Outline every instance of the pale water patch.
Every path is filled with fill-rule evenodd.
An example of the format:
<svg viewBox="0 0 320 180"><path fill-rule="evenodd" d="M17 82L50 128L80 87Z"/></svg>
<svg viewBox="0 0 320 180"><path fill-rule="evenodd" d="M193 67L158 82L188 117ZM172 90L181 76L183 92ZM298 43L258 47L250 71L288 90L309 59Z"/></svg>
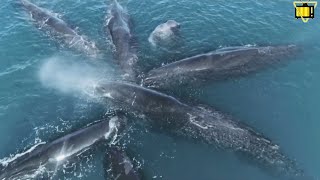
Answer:
<svg viewBox="0 0 320 180"><path fill-rule="evenodd" d="M71 93L85 94L91 96L93 95L94 88L99 81L112 79L113 75L112 74L112 70L110 70L110 74L106 73L106 69L100 69L97 67L91 66L87 64L79 62L62 57L53 57L45 60L41 67L38 75L41 82L46 87L55 89L63 93L73 94ZM108 68L107 66L103 68Z"/></svg>

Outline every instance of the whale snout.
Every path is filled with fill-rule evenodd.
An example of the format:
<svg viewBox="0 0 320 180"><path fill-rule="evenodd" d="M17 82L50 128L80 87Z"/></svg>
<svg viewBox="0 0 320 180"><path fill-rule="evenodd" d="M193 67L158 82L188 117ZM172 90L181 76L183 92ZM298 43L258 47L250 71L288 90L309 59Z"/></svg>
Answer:
<svg viewBox="0 0 320 180"><path fill-rule="evenodd" d="M169 29L176 30L180 29L181 26L182 25L174 20L169 20L165 23L171 28Z"/></svg>
<svg viewBox="0 0 320 180"><path fill-rule="evenodd" d="M181 23L177 23L175 20L174 22L172 22L169 24L168 25L171 31L175 34L179 33L181 25L179 24Z"/></svg>
<svg viewBox="0 0 320 180"><path fill-rule="evenodd" d="M176 27L180 29L181 26L179 22Z"/></svg>

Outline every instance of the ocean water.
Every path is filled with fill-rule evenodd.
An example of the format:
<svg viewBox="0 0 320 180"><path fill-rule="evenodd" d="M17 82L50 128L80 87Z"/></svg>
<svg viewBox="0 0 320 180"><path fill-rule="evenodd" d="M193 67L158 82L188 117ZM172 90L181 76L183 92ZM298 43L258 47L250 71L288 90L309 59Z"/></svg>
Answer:
<svg viewBox="0 0 320 180"><path fill-rule="evenodd" d="M190 90L190 96L232 115L238 119L251 125L281 146L286 154L297 160L306 172L317 179L320 179L320 123L319 119L320 81L319 61L320 45L318 9L315 10L315 18L306 24L294 18L294 8L291 0L275 0L265 1L257 0L221 1L202 0L197 1L185 0L170 1L166 0L118 0L127 9L133 20L133 31L138 44L140 63L145 71L190 56L227 46L256 45L297 44L305 50L296 59L284 67L274 68L242 78L209 84L193 94L194 90ZM22 9L18 7L15 1L1 0L0 6L0 159L21 151L40 141L45 141L64 134L73 128L80 127L102 117L106 109L78 90L83 90L83 85L102 78L117 78L120 73L112 58L112 50L104 29L106 12L110 2L93 0L84 1L76 0L63 0L49 1L33 0L32 2L55 12L72 27L96 42L98 47L103 51L103 56L92 63L92 59L87 58L63 46L41 30L37 29L30 20L29 15ZM145 131L142 127L138 127L141 131L132 135L130 145L143 165L143 170L147 179L224 180L262 180L275 179L252 165L225 152L217 152L206 146L175 139L166 135ZM169 19L173 19L181 23L181 43L177 46L166 49L152 48L147 39L154 28ZM101 159L104 153L100 152L90 158L90 163L84 163L83 167L68 174L60 173L54 179L103 179ZM176 97L183 101L184 96ZM59 73L63 76L54 76Z"/></svg>

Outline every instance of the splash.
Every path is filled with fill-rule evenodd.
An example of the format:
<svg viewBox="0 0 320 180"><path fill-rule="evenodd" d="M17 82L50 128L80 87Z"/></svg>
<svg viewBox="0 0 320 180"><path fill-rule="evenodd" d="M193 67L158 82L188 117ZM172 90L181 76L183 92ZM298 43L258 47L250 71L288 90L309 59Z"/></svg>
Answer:
<svg viewBox="0 0 320 180"><path fill-rule="evenodd" d="M117 142L119 129L120 123L118 117L114 117L110 119L109 124L109 130L105 135L105 139L107 139L111 138L110 143L108 144L112 145L116 144L118 141Z"/></svg>
<svg viewBox="0 0 320 180"><path fill-rule="evenodd" d="M31 174L26 174L21 177L15 178L12 179L16 180L14 179L19 180L26 180L40 178L42 177L40 176L46 173L48 173L47 168L46 170L45 166L41 165ZM39 175L40 177L38 177Z"/></svg>
<svg viewBox="0 0 320 180"><path fill-rule="evenodd" d="M39 78L42 84L47 87L55 89L63 93L68 93L75 94L73 93L84 94L89 96L93 96L94 88L99 81L112 79L112 70L108 71L109 67L103 66L105 67L95 67L91 65L77 61L77 62L60 57L53 57L46 60L41 67L39 74Z"/></svg>
<svg viewBox="0 0 320 180"><path fill-rule="evenodd" d="M37 144L36 144L26 151L22 153L19 153L15 155L11 155L9 156L11 157L7 158L0 159L0 165L4 166L4 167L8 166L8 164L12 162L20 157L21 157L31 152L37 148L39 146L45 144L45 142L41 142Z"/></svg>

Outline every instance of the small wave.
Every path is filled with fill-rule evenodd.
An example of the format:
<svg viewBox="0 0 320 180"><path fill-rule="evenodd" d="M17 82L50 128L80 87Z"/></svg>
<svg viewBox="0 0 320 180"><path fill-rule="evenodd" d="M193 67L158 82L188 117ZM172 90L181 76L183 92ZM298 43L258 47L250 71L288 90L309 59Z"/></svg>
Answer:
<svg viewBox="0 0 320 180"><path fill-rule="evenodd" d="M114 117L110 119L109 124L110 129L109 130L105 135L105 139L109 139L111 136L112 138L110 142L110 144L114 145L115 143L116 145L118 137L118 133L119 129L118 131L119 123L120 123L118 118L116 117Z"/></svg>
<svg viewBox="0 0 320 180"><path fill-rule="evenodd" d="M24 156L26 154L31 152L39 146L45 144L45 142L41 142L37 144L32 147L26 151L22 153L19 153L15 155L9 155L12 157L8 157L6 158L0 159L0 164L5 167L9 165L8 164L12 162L20 157Z"/></svg>
<svg viewBox="0 0 320 180"><path fill-rule="evenodd" d="M37 60L29 60L27 61L22 64L16 64L6 69L5 71L1 72L0 73L0 77L3 76L14 73L18 71L23 70L27 68L37 62Z"/></svg>
<svg viewBox="0 0 320 180"><path fill-rule="evenodd" d="M45 174L43 173L47 172L47 170L44 166L40 165L32 174L26 174L21 177L20 176L18 180L25 180L23 179L27 180L31 179L35 179L40 175ZM15 177L14 179L16 179Z"/></svg>

